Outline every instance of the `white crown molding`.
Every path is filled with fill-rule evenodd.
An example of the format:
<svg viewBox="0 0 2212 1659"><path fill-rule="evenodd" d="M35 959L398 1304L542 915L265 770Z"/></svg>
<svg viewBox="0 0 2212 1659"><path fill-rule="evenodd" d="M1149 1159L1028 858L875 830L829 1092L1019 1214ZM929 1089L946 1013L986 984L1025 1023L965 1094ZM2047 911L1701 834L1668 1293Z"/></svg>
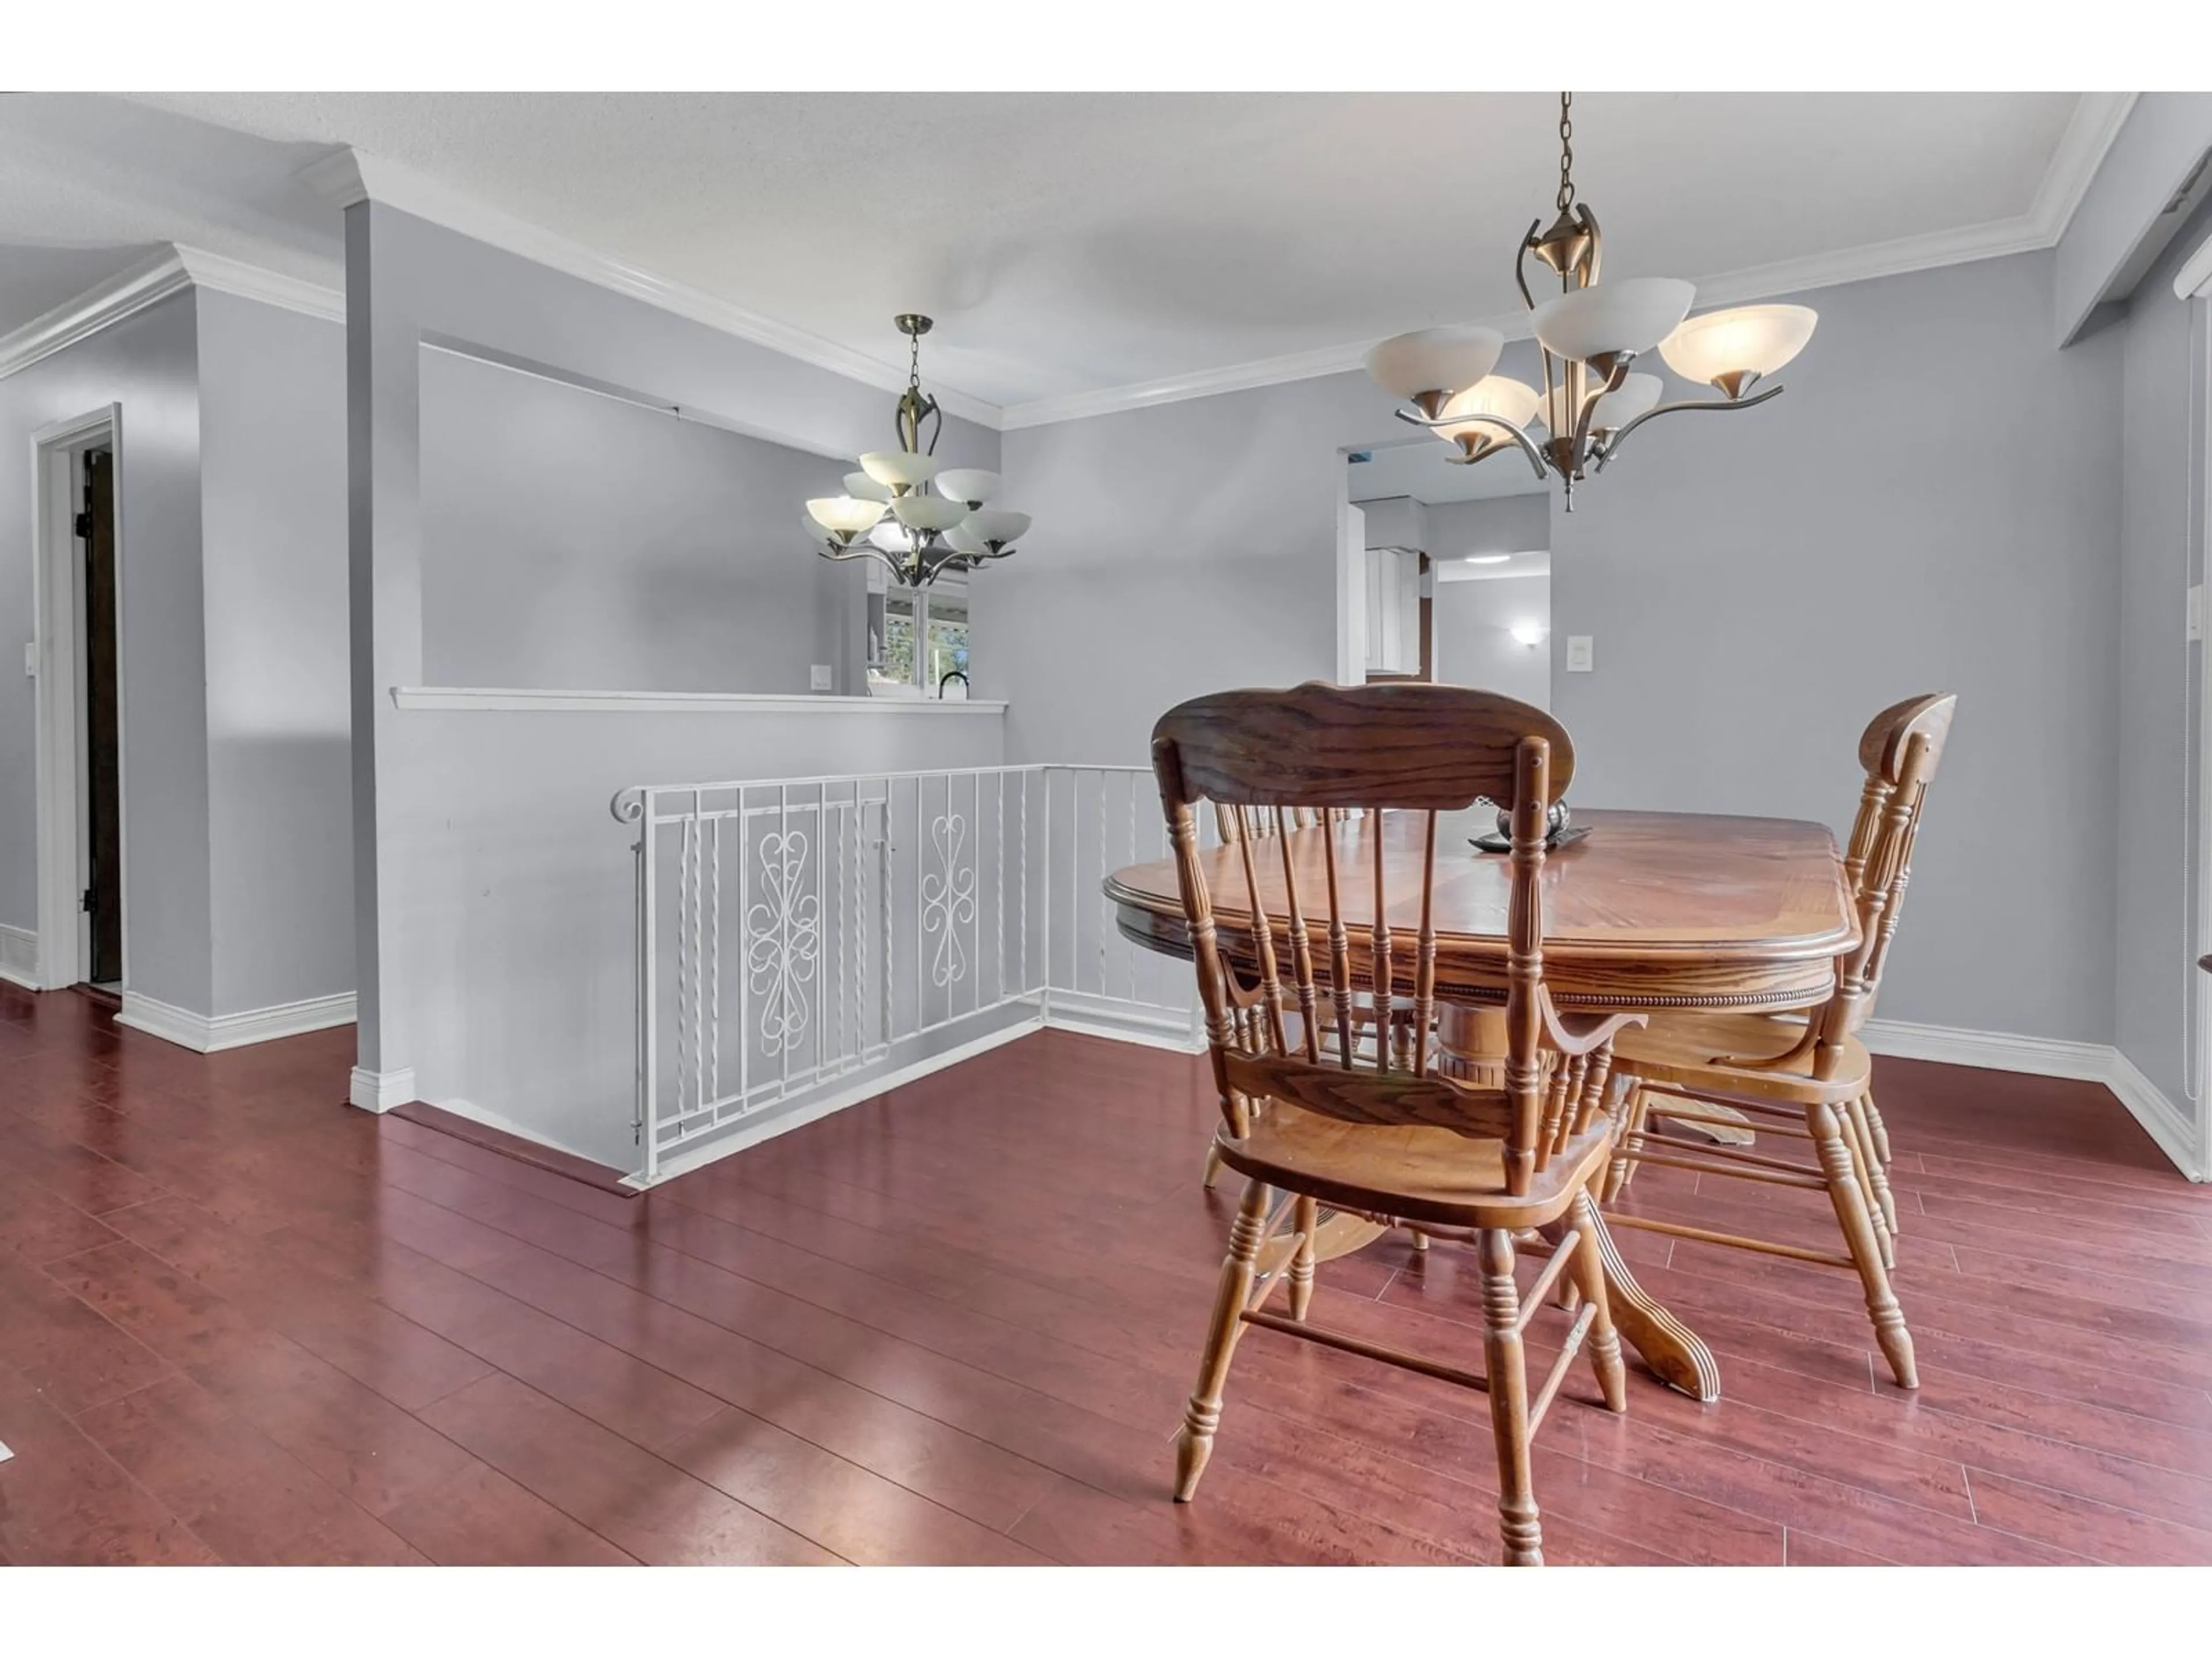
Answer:
<svg viewBox="0 0 2212 1659"><path fill-rule="evenodd" d="M790 357L884 391L903 391L907 382L905 369L682 283L617 260L371 154L343 149L301 169L301 181L343 208L369 199ZM997 405L939 384L932 387L945 413L997 430L1001 413Z"/></svg>
<svg viewBox="0 0 2212 1659"><path fill-rule="evenodd" d="M135 265L106 279L0 338L0 380L10 376L188 288L192 281L176 250L168 246Z"/></svg>
<svg viewBox="0 0 2212 1659"><path fill-rule="evenodd" d="M335 286L283 274L179 243L173 249L192 283L238 297L325 319L343 322L346 313L342 280Z"/></svg>
<svg viewBox="0 0 2212 1659"><path fill-rule="evenodd" d="M344 307L343 291L185 246L172 244L0 338L0 379L4 379L86 339L190 287L199 286L319 317L343 321Z"/></svg>
<svg viewBox="0 0 2212 1659"><path fill-rule="evenodd" d="M1000 701L817 695L572 690L520 689L392 687L390 691L395 708L404 710L489 712L862 714L949 714L1003 715L1009 704Z"/></svg>
<svg viewBox="0 0 2212 1659"><path fill-rule="evenodd" d="M2046 231L2050 246L2061 240L2140 94L2136 92L2088 92L2081 94L2033 202L2028 217Z"/></svg>
<svg viewBox="0 0 2212 1659"><path fill-rule="evenodd" d="M1724 306L2052 247L2063 234L2138 94L2134 93L2081 94L2027 212L2010 218L1826 252L1710 276L1698 283L1698 304ZM1364 343L1284 356L1151 381L1010 404L1003 410L1002 430L1014 430L1359 370L1368 348ZM1512 341L1530 337L1528 313L1478 319ZM2203 276L2212 277L2211 254Z"/></svg>
<svg viewBox="0 0 2212 1659"><path fill-rule="evenodd" d="M2212 297L2212 234L2208 234L2203 241L2177 270L2172 285L2176 298L2185 301L2199 297Z"/></svg>
<svg viewBox="0 0 2212 1659"><path fill-rule="evenodd" d="M280 1039L355 1023L356 999L352 992L214 1017L199 1014L125 989L116 1022L201 1053L210 1053Z"/></svg>
<svg viewBox="0 0 2212 1659"><path fill-rule="evenodd" d="M417 1098L415 1074L411 1067L378 1073L356 1066L349 1075L349 1103L356 1108L379 1113L388 1111L398 1106L413 1103Z"/></svg>

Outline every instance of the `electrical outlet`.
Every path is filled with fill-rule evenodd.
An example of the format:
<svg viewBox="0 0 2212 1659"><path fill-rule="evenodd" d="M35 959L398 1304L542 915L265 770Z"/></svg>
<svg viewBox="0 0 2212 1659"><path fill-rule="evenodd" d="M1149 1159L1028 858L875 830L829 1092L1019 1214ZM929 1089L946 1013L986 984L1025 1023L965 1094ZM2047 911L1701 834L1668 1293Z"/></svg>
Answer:
<svg viewBox="0 0 2212 1659"><path fill-rule="evenodd" d="M1591 672L1594 668L1594 636L1575 635L1567 639L1566 672Z"/></svg>
<svg viewBox="0 0 2212 1659"><path fill-rule="evenodd" d="M2203 638L2203 590L2202 583L2191 586L2187 591L2185 611L2185 641L2198 641Z"/></svg>
<svg viewBox="0 0 2212 1659"><path fill-rule="evenodd" d="M810 665L810 690L816 692L827 692L834 690L834 678L833 668L831 665L815 664Z"/></svg>

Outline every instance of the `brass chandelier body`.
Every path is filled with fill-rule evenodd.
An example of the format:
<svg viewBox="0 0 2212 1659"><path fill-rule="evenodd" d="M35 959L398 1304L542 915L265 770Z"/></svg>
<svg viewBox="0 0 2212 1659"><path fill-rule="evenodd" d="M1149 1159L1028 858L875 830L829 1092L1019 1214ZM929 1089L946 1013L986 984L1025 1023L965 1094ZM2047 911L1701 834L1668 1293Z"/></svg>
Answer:
<svg viewBox="0 0 2212 1659"><path fill-rule="evenodd" d="M1504 343L1497 331L1477 327L1426 330L1384 342L1369 356L1370 374L1410 404L1397 417L1436 433L1460 450L1454 461L1474 465L1510 447L1522 452L1540 479L1559 478L1571 512L1577 484L1605 469L1635 428L1660 416L1692 410L1742 410L1769 401L1784 389L1778 383L1753 395L1753 385L1796 356L1811 334L1816 314L1802 307L1757 306L1688 318L1692 285L1653 277L1600 288L1604 236L1593 210L1576 198L1571 94L1561 94L1559 180L1552 223L1534 219L1516 251L1515 283L1534 320L1543 372L1540 389L1489 373ZM1719 397L1663 401L1660 377L1631 372L1655 344L1671 368L1715 389ZM1531 258L1559 282L1559 296L1540 303L1528 283Z"/></svg>
<svg viewBox="0 0 2212 1659"><path fill-rule="evenodd" d="M874 558L902 586L927 587L948 573L967 571L1011 556L1031 522L1029 515L988 505L1001 487L999 475L983 469L941 468L933 456L944 420L939 400L923 391L919 375L919 341L933 325L929 316L901 313L894 324L910 341L909 379L893 411L900 448L860 456L860 470L845 475L846 495L809 501L805 524L821 556L837 562Z"/></svg>

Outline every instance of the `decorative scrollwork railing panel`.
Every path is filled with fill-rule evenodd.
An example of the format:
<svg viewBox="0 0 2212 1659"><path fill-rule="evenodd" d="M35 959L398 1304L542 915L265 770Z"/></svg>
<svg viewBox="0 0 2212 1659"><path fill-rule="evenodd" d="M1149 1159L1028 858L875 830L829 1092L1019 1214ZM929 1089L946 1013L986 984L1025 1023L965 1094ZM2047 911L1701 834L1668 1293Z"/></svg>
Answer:
<svg viewBox="0 0 2212 1659"><path fill-rule="evenodd" d="M1100 885L1110 870L1167 852L1149 774L1141 769L1026 766L634 788L615 798L614 817L636 831L637 1131L646 1180L659 1178L664 1160L745 1124L884 1089L966 1046L1047 1021L1178 1036L1192 1030L1188 975L1117 937Z"/></svg>

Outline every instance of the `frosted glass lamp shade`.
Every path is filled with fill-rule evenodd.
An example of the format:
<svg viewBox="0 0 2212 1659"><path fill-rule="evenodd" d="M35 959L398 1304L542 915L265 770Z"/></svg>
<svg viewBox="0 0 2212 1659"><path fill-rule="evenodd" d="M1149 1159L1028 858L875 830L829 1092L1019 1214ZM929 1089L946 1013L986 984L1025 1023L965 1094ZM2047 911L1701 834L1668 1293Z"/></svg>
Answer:
<svg viewBox="0 0 2212 1659"><path fill-rule="evenodd" d="M964 521L945 533L945 542L957 553L972 557L987 556L990 550L988 544L970 526L969 522Z"/></svg>
<svg viewBox="0 0 2212 1659"><path fill-rule="evenodd" d="M887 503L891 498L891 491L888 487L872 477L865 471L854 471L842 476L846 494L853 497Z"/></svg>
<svg viewBox="0 0 2212 1659"><path fill-rule="evenodd" d="M938 462L932 457L908 451L872 453L859 457L862 471L898 495L929 482L939 470Z"/></svg>
<svg viewBox="0 0 2212 1659"><path fill-rule="evenodd" d="M962 527L986 544L1002 547L1012 543L1025 533L1031 523L1030 515L1012 510L986 507L969 514Z"/></svg>
<svg viewBox="0 0 2212 1659"><path fill-rule="evenodd" d="M881 518L884 506L880 502L847 496L811 499L806 503L809 518L823 532L841 535L848 539L869 529Z"/></svg>
<svg viewBox="0 0 2212 1659"><path fill-rule="evenodd" d="M999 493L1003 483L998 473L982 469L948 469L938 474L935 482L937 490L945 498L962 502L972 507L982 506Z"/></svg>
<svg viewBox="0 0 2212 1659"><path fill-rule="evenodd" d="M933 532L948 530L970 515L964 503L939 497L915 494L902 496L891 503L891 510L900 524L908 529Z"/></svg>
<svg viewBox="0 0 2212 1659"><path fill-rule="evenodd" d="M1502 351L1504 339L1497 330L1476 325L1456 325L1415 331L1384 340L1369 350L1364 364L1370 377L1393 397L1409 399L1428 392L1452 392L1473 386L1492 373Z"/></svg>
<svg viewBox="0 0 2212 1659"><path fill-rule="evenodd" d="M1446 423L1431 429L1471 453L1510 441L1509 434L1492 423L1466 419L1474 415L1493 416L1519 428L1527 426L1540 398L1536 389L1510 377L1492 374L1461 391L1445 404L1438 416Z"/></svg>
<svg viewBox="0 0 2212 1659"><path fill-rule="evenodd" d="M896 520L886 516L868 535L867 540L877 548L896 557L903 557L914 550L914 538Z"/></svg>
<svg viewBox="0 0 2212 1659"><path fill-rule="evenodd" d="M1534 307L1532 324L1540 343L1556 356L1580 362L1615 354L1645 352L1675 330L1695 299L1695 285L1678 279L1645 277L1606 282L1561 295Z"/></svg>
<svg viewBox="0 0 2212 1659"><path fill-rule="evenodd" d="M1718 386L1733 377L1741 383L1775 373L1797 356L1814 333L1818 314L1809 307L1785 305L1761 305L1731 308L1687 319L1660 343L1659 349L1668 366L1688 380Z"/></svg>
<svg viewBox="0 0 2212 1659"><path fill-rule="evenodd" d="M1626 375L1620 388L1600 398L1589 422L1591 431L1617 431L1657 405L1665 385L1659 376L1638 373Z"/></svg>

